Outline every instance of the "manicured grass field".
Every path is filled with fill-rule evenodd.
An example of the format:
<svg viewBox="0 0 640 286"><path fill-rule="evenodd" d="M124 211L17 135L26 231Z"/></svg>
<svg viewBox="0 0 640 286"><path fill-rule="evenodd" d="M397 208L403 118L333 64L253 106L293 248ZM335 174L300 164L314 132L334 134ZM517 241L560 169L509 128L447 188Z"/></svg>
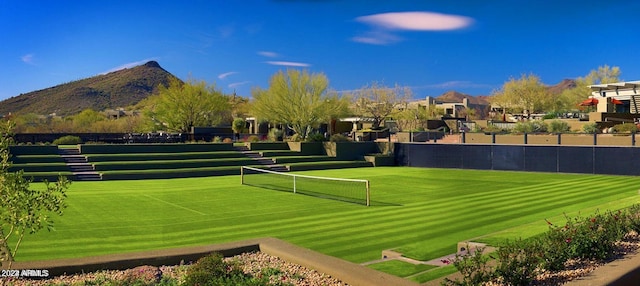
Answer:
<svg viewBox="0 0 640 286"><path fill-rule="evenodd" d="M377 167L301 172L306 175L367 179L371 182L372 206L368 207L356 204L241 185L239 176L161 180L74 182L68 192L68 206L63 217L55 219L56 232L45 231L25 237L17 257L21 261L85 256L227 242L260 237L276 237L310 249L358 263L380 259L382 249L397 249L409 257L424 260L432 259L455 252L457 242L471 239L488 241L523 235L528 236L547 230L545 219L564 222L564 212L571 215L592 213L596 210L618 209L640 202L638 192L640 177L438 169L399 167Z"/></svg>

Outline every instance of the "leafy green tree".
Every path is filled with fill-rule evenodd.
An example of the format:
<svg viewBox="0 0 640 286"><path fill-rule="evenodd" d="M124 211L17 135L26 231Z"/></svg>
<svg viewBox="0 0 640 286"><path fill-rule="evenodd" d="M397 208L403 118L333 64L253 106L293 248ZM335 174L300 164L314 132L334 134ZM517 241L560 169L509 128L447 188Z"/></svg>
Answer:
<svg viewBox="0 0 640 286"><path fill-rule="evenodd" d="M78 114L72 116L73 125L74 127L74 131L79 132L95 132L94 128L94 124L101 121L105 121L107 119L105 115L99 112L95 111L91 109L86 109Z"/></svg>
<svg viewBox="0 0 640 286"><path fill-rule="evenodd" d="M543 112L553 104L552 98L545 85L540 80L538 76L532 74L528 75L523 75L518 79L512 78L502 86L500 90L494 92L492 99L492 104L497 105L503 108L503 112L506 112L506 109L510 109L514 112L521 112L538 113Z"/></svg>
<svg viewBox="0 0 640 286"><path fill-rule="evenodd" d="M8 262L8 268L10 268L13 260L26 233L35 233L45 227L49 230L53 229L52 214L61 215L65 206L66 191L70 183L65 177L60 176L57 182L53 183L45 182L45 189L30 189L31 180L24 178L23 170L11 173L9 169L12 165L9 147L13 142L12 135L13 123L9 121L3 121L0 127L0 197L3 201L0 205L0 266ZM14 235L18 238L12 248L9 244L9 240Z"/></svg>
<svg viewBox="0 0 640 286"><path fill-rule="evenodd" d="M373 118L373 129L378 128L386 118L398 111L400 107L406 106L406 103L412 96L410 88L406 87L402 87L397 85L392 88L388 87L376 82L374 82L354 92L352 96L354 100L354 112L360 116Z"/></svg>
<svg viewBox="0 0 640 286"><path fill-rule="evenodd" d="M203 81L198 82L191 80L183 83L179 80L174 78L170 82L168 86L160 86L158 94L152 96L147 102L148 105L145 114L154 123L155 129L165 129L169 131L182 132L189 132L191 127L202 126L214 126L219 124L226 120L231 121L230 116L230 105L228 97L214 86L209 86Z"/></svg>
<svg viewBox="0 0 640 286"><path fill-rule="evenodd" d="M290 69L285 72L280 71L271 77L269 86L266 90L258 88L252 89L252 112L255 116L273 123L283 124L295 132L300 140L305 140L314 128L318 128L320 124L330 122L331 118L336 118L347 113L348 107L348 99L328 90L328 79L323 73L315 73L311 74L307 71Z"/></svg>
<svg viewBox="0 0 640 286"><path fill-rule="evenodd" d="M580 77L575 80L576 84L576 87L569 89L563 91L559 97L559 101L560 101L564 110L575 110L578 104L582 101L586 99L591 95L591 91L589 85L601 84L619 82L621 72L619 67L609 67L608 65L604 65L592 70L584 77Z"/></svg>

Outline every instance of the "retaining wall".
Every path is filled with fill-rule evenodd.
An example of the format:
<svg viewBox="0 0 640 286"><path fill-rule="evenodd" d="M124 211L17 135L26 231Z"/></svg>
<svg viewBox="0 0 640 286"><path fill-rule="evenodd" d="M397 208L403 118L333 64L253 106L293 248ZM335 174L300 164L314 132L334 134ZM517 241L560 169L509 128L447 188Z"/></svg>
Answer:
<svg viewBox="0 0 640 286"><path fill-rule="evenodd" d="M607 174L616 175L640 175L640 148L603 146L569 146L547 145L506 145L494 144L490 145L476 144L437 144L400 143L395 144L396 164L402 166L441 168L523 171L573 173Z"/></svg>

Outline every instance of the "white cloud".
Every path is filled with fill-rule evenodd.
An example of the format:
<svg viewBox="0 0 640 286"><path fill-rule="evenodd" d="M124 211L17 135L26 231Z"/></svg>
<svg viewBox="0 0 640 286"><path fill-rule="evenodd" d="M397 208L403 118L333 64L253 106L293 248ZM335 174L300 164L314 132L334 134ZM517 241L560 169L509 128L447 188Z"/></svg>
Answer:
<svg viewBox="0 0 640 286"><path fill-rule="evenodd" d="M130 68L144 64L150 61L157 60L154 58L150 58L146 59L134 62L127 63L113 68L100 74L105 74L113 72L124 69Z"/></svg>
<svg viewBox="0 0 640 286"><path fill-rule="evenodd" d="M27 64L31 65L35 65L34 58L35 57L34 54L27 54L21 57L21 61Z"/></svg>
<svg viewBox="0 0 640 286"><path fill-rule="evenodd" d="M229 84L228 86L229 88L233 88L247 84L251 83L251 81L241 81L243 82L238 82Z"/></svg>
<svg viewBox="0 0 640 286"><path fill-rule="evenodd" d="M366 16L356 17L356 21L371 26L372 31L367 32L363 35L353 37L352 40L356 42L371 44L382 45L398 42L402 39L390 33L393 31L442 31L462 29L470 26L475 21L471 18L458 15L453 15L430 12L423 12L416 11L412 12L398 12L375 14Z"/></svg>
<svg viewBox="0 0 640 286"><path fill-rule="evenodd" d="M386 13L363 16L356 18L356 21L390 30L406 30L429 31L437 31L461 29L469 26L473 23L473 19L464 16L443 14L431 12L396 12L392 13Z"/></svg>
<svg viewBox="0 0 640 286"><path fill-rule="evenodd" d="M239 73L237 72L232 71L232 72L223 73L219 75L218 74L218 79L224 79L229 76L235 74Z"/></svg>
<svg viewBox="0 0 640 286"><path fill-rule="evenodd" d="M265 57L274 58L279 56L280 55L274 52L266 51L259 51L258 54Z"/></svg>
<svg viewBox="0 0 640 286"><path fill-rule="evenodd" d="M298 62L279 61L268 61L264 63L266 63L272 65L284 66L299 67L307 67L311 66L310 64Z"/></svg>

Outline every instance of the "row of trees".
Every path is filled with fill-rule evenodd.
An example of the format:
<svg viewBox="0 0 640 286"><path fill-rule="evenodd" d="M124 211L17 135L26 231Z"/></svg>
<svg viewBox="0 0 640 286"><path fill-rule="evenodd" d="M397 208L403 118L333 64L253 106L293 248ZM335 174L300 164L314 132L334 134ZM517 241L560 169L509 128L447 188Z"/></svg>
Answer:
<svg viewBox="0 0 640 286"><path fill-rule="evenodd" d="M179 132L189 132L192 126L230 125L235 119L251 116L290 128L300 139L304 139L321 124L346 116L356 116L373 118L373 128L378 127L391 116L402 130L414 130L420 128L426 120L440 117L445 113L432 105L425 108L409 108L408 103L413 97L410 88L398 85L391 87L375 82L351 92L339 93L329 88L329 80L324 74L291 69L273 74L267 89L253 88L251 99L234 95L226 95L214 85L209 85L203 81L188 80L184 82L174 78L167 86L160 87L159 92L129 109L139 111L133 115L110 119L100 112L89 110L65 118L40 116L29 114L13 118L17 123L16 132L151 132L156 131ZM590 95L589 85L619 81L620 69L616 67L603 66L576 80L576 87L564 90L561 94L552 94L535 74L522 75L519 79L512 78L499 89L493 92L490 98L492 105L502 107L502 112L519 113L551 113L575 111L578 103ZM474 115L485 113L474 110L463 110L467 117L475 119Z"/></svg>
<svg viewBox="0 0 640 286"><path fill-rule="evenodd" d="M555 113L575 110L578 104L592 93L588 86L591 85L618 82L621 72L619 67L610 67L606 65L593 70L584 77L580 77L575 80L576 86L572 88L566 89L559 94L552 94L547 87L541 81L539 77L533 74L523 75L519 79L512 78L504 84L502 88L493 92L491 99L493 105L502 107L502 112L527 113Z"/></svg>

